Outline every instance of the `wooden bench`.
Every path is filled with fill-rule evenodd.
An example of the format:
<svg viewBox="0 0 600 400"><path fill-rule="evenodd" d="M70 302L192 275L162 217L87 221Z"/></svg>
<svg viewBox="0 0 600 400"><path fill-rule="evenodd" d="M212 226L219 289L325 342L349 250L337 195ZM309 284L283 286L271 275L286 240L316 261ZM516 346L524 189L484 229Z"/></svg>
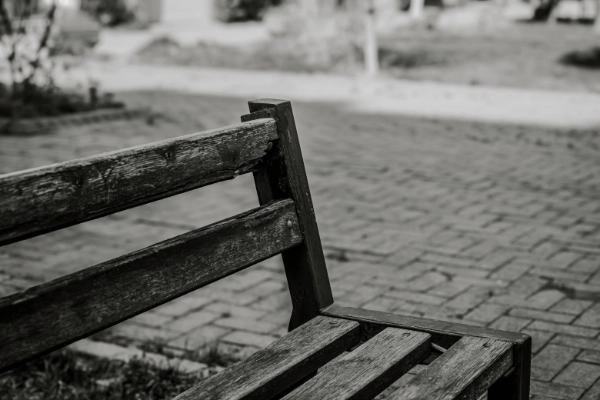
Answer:
<svg viewBox="0 0 600 400"><path fill-rule="evenodd" d="M333 300L291 106L288 101L262 100L250 102L250 114L243 116L241 124L64 163L0 176L0 244L12 243L251 172L254 176L260 207L0 300L0 373L90 335L273 256L282 254L293 306L289 334L259 352L181 394L177 399L371 399L418 364L425 364L414 378L391 394L389 399L476 399L487 391L489 400L525 400L529 398L531 339L526 335L452 323L338 306Z"/></svg>

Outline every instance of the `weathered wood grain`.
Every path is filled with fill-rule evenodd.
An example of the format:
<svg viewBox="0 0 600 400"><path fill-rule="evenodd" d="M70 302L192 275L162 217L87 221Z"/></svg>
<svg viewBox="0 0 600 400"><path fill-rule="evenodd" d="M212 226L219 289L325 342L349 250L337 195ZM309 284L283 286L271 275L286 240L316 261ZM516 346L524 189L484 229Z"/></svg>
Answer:
<svg viewBox="0 0 600 400"><path fill-rule="evenodd" d="M452 400L456 399L467 400L476 400L487 390L490 385L508 371L513 364L512 353L512 344L504 341L477 337L464 337L458 342L405 385L389 396L389 400Z"/></svg>
<svg viewBox="0 0 600 400"><path fill-rule="evenodd" d="M293 201L284 200L276 202L189 233L181 235L149 247L33 288L0 300L0 372L6 370L19 363L60 347L110 326L274 255L302 242Z"/></svg>
<svg viewBox="0 0 600 400"><path fill-rule="evenodd" d="M223 180L230 179L240 174L249 172L264 155L273 140L277 138L275 123L272 119L263 119L185 136L77 160L0 176L0 245L97 218Z"/></svg>
<svg viewBox="0 0 600 400"><path fill-rule="evenodd" d="M356 308L336 306L335 304L322 311L322 314L334 317L351 319L366 323L370 323L426 332L431 334L434 342L447 349L463 336L472 336L502 340L521 345L528 342L532 339L527 335L519 333L498 330L476 326L409 316L376 311Z"/></svg>
<svg viewBox="0 0 600 400"><path fill-rule="evenodd" d="M259 351L247 359L204 381L198 385L176 397L175 400L226 400L253 399L268 400L282 392L358 342L359 336L359 326L356 322L319 316L306 323L264 349Z"/></svg>
<svg viewBox="0 0 600 400"><path fill-rule="evenodd" d="M532 341L531 338L523 343L514 345L513 358L513 372L500 378L492 385L488 391L488 400L529 400L530 394L531 355L532 353Z"/></svg>
<svg viewBox="0 0 600 400"><path fill-rule="evenodd" d="M529 400L529 386L531 363L531 337L521 333L503 331L463 324L440 321L368 310L344 307L340 307L334 304L323 311L324 315L347 318L376 326L382 325L400 327L407 329L422 331L430 333L434 342L445 347L450 347L464 335L503 340L513 343L513 357L515 370L510 376L501 378L490 389L489 400Z"/></svg>
<svg viewBox="0 0 600 400"><path fill-rule="evenodd" d="M333 361L322 368L316 376L296 389L284 398L284 400L352 400L369 399L374 397L406 373L429 353L431 344L429 335L425 333L394 328L387 328L353 351Z"/></svg>
<svg viewBox="0 0 600 400"><path fill-rule="evenodd" d="M261 204L277 199L290 198L295 201L303 239L302 245L282 253L284 265L293 306L292 314L289 326L290 330L318 315L320 310L332 304L333 299L311 196L291 105L290 101L267 99L248 102L251 114L242 117L243 122L259 118L271 117L275 119L277 124L278 139L259 169L254 174L255 183Z"/></svg>

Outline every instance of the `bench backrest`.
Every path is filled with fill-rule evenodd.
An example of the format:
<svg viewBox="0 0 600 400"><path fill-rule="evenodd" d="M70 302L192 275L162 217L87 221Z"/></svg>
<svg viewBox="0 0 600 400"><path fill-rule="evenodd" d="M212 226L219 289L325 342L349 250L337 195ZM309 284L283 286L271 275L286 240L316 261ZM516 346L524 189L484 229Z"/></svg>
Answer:
<svg viewBox="0 0 600 400"><path fill-rule="evenodd" d="M293 307L290 330L309 320L333 301L291 106L287 101L265 99L249 102L251 114L243 116L240 124L68 162L0 176L0 245L5 245L235 177L248 172L253 173L261 207L4 298L0 299L0 372L90 335L277 254L282 254Z"/></svg>

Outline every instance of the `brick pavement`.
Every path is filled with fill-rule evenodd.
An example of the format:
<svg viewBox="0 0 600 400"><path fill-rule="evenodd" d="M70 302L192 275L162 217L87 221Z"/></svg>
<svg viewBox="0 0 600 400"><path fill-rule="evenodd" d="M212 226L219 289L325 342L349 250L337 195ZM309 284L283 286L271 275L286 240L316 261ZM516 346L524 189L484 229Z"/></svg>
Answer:
<svg viewBox="0 0 600 400"><path fill-rule="evenodd" d="M599 131L546 129L521 126L421 119L350 112L330 104L293 103L335 297L341 304L526 332L534 337L532 393L535 399L598 400L600 393L600 164L598 153ZM0 249L0 293L4 295L160 241L257 205L250 175ZM284 333L291 308L279 259L272 259L120 324L101 336L126 343L160 339L173 349L195 349L217 341L244 356L268 344ZM132 105L151 105L162 112L162 117L67 128L51 135L20 138L0 136L0 172L7 172L79 157L237 122L246 109L244 100L161 92L136 92L120 95Z"/></svg>

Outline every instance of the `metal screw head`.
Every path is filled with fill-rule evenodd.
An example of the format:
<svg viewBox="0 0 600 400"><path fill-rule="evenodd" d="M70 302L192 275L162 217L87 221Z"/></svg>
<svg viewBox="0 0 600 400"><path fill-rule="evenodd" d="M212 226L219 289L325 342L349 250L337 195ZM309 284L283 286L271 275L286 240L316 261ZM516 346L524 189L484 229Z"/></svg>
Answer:
<svg viewBox="0 0 600 400"><path fill-rule="evenodd" d="M329 324L334 326L339 324L339 321L335 320L331 320L330 319Z"/></svg>

